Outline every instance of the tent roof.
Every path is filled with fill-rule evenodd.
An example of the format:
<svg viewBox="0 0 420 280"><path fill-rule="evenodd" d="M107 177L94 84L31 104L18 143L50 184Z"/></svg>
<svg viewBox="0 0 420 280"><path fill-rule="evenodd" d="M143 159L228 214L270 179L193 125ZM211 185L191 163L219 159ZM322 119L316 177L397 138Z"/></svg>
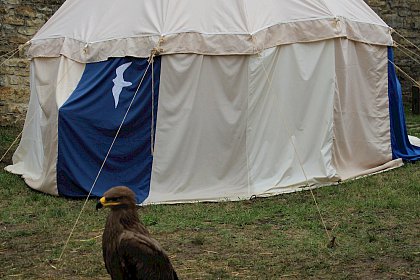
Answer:
<svg viewBox="0 0 420 280"><path fill-rule="evenodd" d="M370 8L363 0L301 0L297 1L277 0L179 0L175 1L163 0L93 0L87 1L67 0L33 38L28 53L30 57L51 57L63 55L80 62L91 62L105 60L109 57L131 56L148 58L153 48L158 47L162 54L183 53L193 53L214 55L253 54L277 45L301 42L308 42L340 37L371 44L392 45L390 29Z"/></svg>

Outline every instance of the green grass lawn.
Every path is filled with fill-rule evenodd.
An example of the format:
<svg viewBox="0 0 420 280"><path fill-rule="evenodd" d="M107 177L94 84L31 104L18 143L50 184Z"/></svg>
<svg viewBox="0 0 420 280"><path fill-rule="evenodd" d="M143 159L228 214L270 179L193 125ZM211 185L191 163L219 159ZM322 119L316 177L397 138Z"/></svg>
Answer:
<svg viewBox="0 0 420 280"><path fill-rule="evenodd" d="M308 191L240 202L206 203L146 206L139 210L142 219L154 236L168 252L181 279L420 279L420 162L365 178L319 189L314 192L331 235L336 237L336 246L331 248L310 193ZM21 178L0 170L0 279L109 279L104 267L101 250L101 237L107 210L94 211L96 200L89 201L83 213L61 261L56 261L84 202L47 195L32 190L25 185ZM0 157L21 130L11 127L2 127L0 134ZM420 116L407 115L407 124L410 134L420 137ZM12 158L8 154L4 163L0 163L1 170Z"/></svg>

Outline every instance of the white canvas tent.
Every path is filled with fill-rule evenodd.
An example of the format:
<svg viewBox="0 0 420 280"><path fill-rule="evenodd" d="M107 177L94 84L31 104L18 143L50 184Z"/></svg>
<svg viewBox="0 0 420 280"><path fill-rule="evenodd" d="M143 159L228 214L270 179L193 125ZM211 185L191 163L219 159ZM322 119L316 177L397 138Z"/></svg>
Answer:
<svg viewBox="0 0 420 280"><path fill-rule="evenodd" d="M273 0L158 0L67 0L63 5L32 39L28 53L31 59L31 99L21 142L7 171L22 175L29 187L55 195L85 196L93 185L92 194L98 196L114 185L127 185L137 192L139 202L150 203L231 200L295 191L304 185L319 186L400 166L403 161L393 158L388 91L388 54L392 44L391 29L361 0L303 0L295 1ZM115 95L118 76L123 80L119 93ZM152 63L148 59L152 53L156 54Z"/></svg>

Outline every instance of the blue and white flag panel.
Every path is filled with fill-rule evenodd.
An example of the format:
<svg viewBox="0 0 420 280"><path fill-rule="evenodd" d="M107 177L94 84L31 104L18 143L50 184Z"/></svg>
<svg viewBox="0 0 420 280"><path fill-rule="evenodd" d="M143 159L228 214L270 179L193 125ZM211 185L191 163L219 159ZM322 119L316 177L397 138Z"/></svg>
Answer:
<svg viewBox="0 0 420 280"><path fill-rule="evenodd" d="M58 121L58 140L57 185L59 194L72 197L85 197L93 186L92 196L100 196L110 187L118 185L126 185L133 189L137 195L138 201L142 201L148 196L152 164L151 143L151 126L156 123L160 72L160 58L156 58L153 66L154 92L154 98L152 98L152 68L149 64L147 59L123 58L116 58L102 62L87 64L80 81L76 88L67 101L59 108Z"/></svg>
<svg viewBox="0 0 420 280"><path fill-rule="evenodd" d="M116 185L127 185L136 192L138 203L170 203L245 199L254 195L263 196L295 191L306 185L317 186L376 172L402 165L402 159L415 160L420 153L417 148L408 143L398 91L394 90L395 72L388 72L388 47L358 43L343 38L309 43L300 43L281 46L265 50L258 55L210 56L191 54L176 54L155 58L153 70L147 59L124 57L85 65L65 58L34 59L31 64L31 100L20 146L14 156L14 165L7 167L10 172L22 174L27 184L36 190L73 197L86 196L92 187L92 196L100 196L109 188ZM114 141L121 122L123 127Z"/></svg>

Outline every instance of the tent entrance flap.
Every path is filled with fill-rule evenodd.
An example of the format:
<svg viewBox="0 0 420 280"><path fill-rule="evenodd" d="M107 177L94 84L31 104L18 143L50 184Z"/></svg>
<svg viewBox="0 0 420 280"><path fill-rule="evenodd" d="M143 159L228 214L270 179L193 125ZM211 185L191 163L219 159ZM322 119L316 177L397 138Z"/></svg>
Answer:
<svg viewBox="0 0 420 280"><path fill-rule="evenodd" d="M153 73L154 87L154 98L152 98L152 67L147 68L149 60L136 58L115 58L102 62L87 64L79 84L69 98L59 110L58 123L58 141L57 184L59 194L72 197L83 197L87 195L91 188L133 97L144 74L148 70L122 127L92 192L92 196L100 196L109 188L116 185L127 185L136 192L139 204L149 195L151 171L153 157L151 153L151 125L156 123L156 119L159 90L160 74L160 57L154 59Z"/></svg>

